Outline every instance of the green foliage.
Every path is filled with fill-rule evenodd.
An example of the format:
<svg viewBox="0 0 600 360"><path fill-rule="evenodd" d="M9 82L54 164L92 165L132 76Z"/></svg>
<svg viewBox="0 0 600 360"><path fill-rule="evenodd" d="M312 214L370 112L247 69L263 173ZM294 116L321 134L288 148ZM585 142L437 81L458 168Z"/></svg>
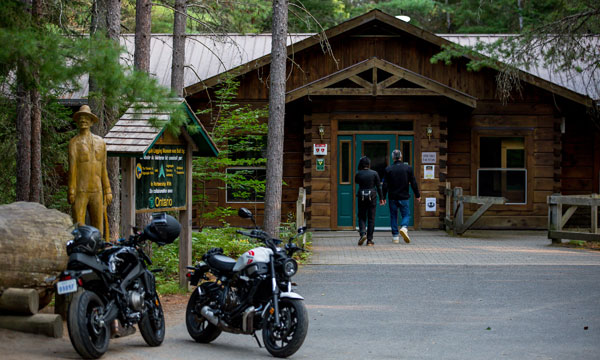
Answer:
<svg viewBox="0 0 600 360"><path fill-rule="evenodd" d="M116 109L117 115L121 114L134 103L139 107L155 107L155 112L172 114L168 124L151 118L152 125L159 127L165 126L169 132L177 135L181 126L186 123L187 116L178 103L170 100L173 96L170 90L160 86L155 79L120 62L120 58L125 49L115 42L105 38L104 34L97 34L91 37L78 34L64 25L74 25L79 28L83 19L74 11L81 8L89 13L91 2L86 0L76 1L58 15L52 11L54 2L44 3L46 11L42 19L34 21L24 9L20 1L12 0L4 3L0 10L0 70L0 132L0 148L6 156L1 160L4 170L0 176L1 203L14 202L15 194L16 145L17 139L14 122L15 116L16 73L25 90L37 89L42 97L42 167L44 202L47 206L69 212L64 195L68 140L74 135L75 127L71 120L72 110L58 104L56 99L79 89L81 77L88 75L95 79L96 91L90 92L89 98L101 101L107 108ZM192 127L188 129L192 133L197 130Z"/></svg>
<svg viewBox="0 0 600 360"><path fill-rule="evenodd" d="M293 33L296 32L300 33L309 32L320 32L338 24L348 19L350 14L346 11L346 7L343 0L290 0L289 4L288 25L288 30Z"/></svg>
<svg viewBox="0 0 600 360"><path fill-rule="evenodd" d="M210 115L212 122L209 127L213 129L210 135L220 151L218 158L194 158L193 169L194 180L202 184L201 194L195 196L194 201L201 205L201 227L207 219L220 219L223 223L226 217L231 216L235 210L228 208L207 209L209 199L202 193L206 188L207 181L219 180L224 186L228 185L235 198L247 198L252 195L264 193L265 180L248 175L252 170L244 170L239 167L263 167L266 162L264 155L266 144L267 124L265 120L268 116L268 111L266 107L255 108L249 105L240 105L233 103L240 82L228 78L216 92L217 100L214 107L199 112L200 115ZM239 171L226 172L225 168L237 167Z"/></svg>

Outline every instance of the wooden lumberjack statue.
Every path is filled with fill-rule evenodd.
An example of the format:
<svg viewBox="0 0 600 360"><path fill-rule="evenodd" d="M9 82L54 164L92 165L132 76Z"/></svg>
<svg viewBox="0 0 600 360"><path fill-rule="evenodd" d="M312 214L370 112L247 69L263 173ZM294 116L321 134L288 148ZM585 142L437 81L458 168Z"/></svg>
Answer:
<svg viewBox="0 0 600 360"><path fill-rule="evenodd" d="M89 106L84 105L72 116L80 132L70 140L68 148L69 154L68 189L68 201L72 206L72 215L75 222L84 225L86 217L86 211L88 211L91 224L103 233L105 240L109 242L109 233L107 217L107 207L112 201L112 194L106 166L107 159L106 145L102 137L93 134L89 128L99 119L92 113ZM103 220L106 220L106 231L103 231Z"/></svg>

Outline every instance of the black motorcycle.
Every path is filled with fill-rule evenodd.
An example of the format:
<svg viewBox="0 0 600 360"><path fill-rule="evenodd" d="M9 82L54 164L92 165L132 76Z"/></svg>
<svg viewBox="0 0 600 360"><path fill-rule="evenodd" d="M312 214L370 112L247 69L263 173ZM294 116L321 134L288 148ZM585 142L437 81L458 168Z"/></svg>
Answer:
<svg viewBox="0 0 600 360"><path fill-rule="evenodd" d="M282 240L272 238L265 232L257 228L252 213L243 207L238 213L239 217L252 219L256 228L247 232L237 231L243 235L257 239L264 243L266 247L258 247L246 252L236 260L225 256L221 248L214 248L207 252L188 275L191 285L197 286L190 297L186 311L186 326L189 333L194 340L201 343L209 343L217 338L223 331L232 333L253 335L261 347L255 331L262 330L263 341L269 353L276 357L287 357L295 353L301 346L306 336L308 328L308 315L302 297L293 291L291 279L297 272L298 264L292 257L295 252L305 250L291 242L306 231L305 227L298 230L298 235L290 239L283 249L277 246Z"/></svg>
<svg viewBox="0 0 600 360"><path fill-rule="evenodd" d="M158 346L162 344L165 333L164 315L159 297L155 288L155 278L153 273L161 270L148 270L147 265L153 264L140 245L147 240L163 245L172 243L179 235L182 226L172 217L163 213L155 214L151 223L141 232L134 228L134 234L127 239L120 239L116 245L104 242L98 229L91 226L79 226L73 230L74 239L67 244L68 261L67 270L61 273L60 280L56 285L58 295L75 293L68 308L67 323L70 340L76 351L84 358L99 358L107 351L112 327L116 327L119 333L126 334L134 331L133 325L138 323L141 335L149 346ZM115 326L115 319L119 321L119 327Z"/></svg>

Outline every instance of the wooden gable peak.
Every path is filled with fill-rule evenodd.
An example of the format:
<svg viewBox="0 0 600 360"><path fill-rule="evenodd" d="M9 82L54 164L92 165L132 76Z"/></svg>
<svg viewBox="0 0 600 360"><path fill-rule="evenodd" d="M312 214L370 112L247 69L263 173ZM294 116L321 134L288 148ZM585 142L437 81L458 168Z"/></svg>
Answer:
<svg viewBox="0 0 600 360"><path fill-rule="evenodd" d="M286 103L293 101L305 96L327 95L332 96L444 96L475 109L477 100L476 98L431 79L387 61L374 57L358 63L302 86L286 93ZM403 82L414 85L398 87ZM385 78L380 81L377 79L383 74ZM369 76L364 76L365 72ZM342 84L341 88L338 84Z"/></svg>

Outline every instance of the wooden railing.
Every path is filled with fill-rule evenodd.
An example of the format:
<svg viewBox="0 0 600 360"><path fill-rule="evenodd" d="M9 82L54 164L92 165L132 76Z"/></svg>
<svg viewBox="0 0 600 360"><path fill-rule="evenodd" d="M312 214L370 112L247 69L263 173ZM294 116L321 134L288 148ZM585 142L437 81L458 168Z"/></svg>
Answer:
<svg viewBox="0 0 600 360"><path fill-rule="evenodd" d="M469 229L492 205L505 203L506 199L502 197L473 196L463 195L463 190L460 186L451 190L450 183L446 183L446 187L445 191L446 197L446 214L445 223L447 231L451 231L455 235L461 235ZM464 220L464 203L473 203L482 205L478 210L469 217L465 223ZM450 205L452 210L451 209L452 219L450 216Z"/></svg>
<svg viewBox="0 0 600 360"><path fill-rule="evenodd" d="M552 243L561 243L562 239L593 241L600 241L600 230L598 227L598 208L600 205L600 195L596 194L586 195L565 195L555 194L547 197L548 209L548 238L552 239ZM564 231L563 229L570 218L580 206L590 206L591 210L591 221L590 232ZM571 206L563 213L563 205Z"/></svg>
<svg viewBox="0 0 600 360"><path fill-rule="evenodd" d="M298 198L296 204L296 220L297 230L301 227L306 225L305 217L306 199L306 190L300 186ZM306 235L303 235L303 245L305 245L306 239Z"/></svg>

